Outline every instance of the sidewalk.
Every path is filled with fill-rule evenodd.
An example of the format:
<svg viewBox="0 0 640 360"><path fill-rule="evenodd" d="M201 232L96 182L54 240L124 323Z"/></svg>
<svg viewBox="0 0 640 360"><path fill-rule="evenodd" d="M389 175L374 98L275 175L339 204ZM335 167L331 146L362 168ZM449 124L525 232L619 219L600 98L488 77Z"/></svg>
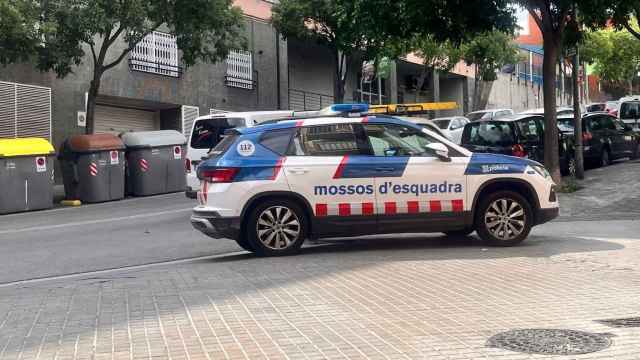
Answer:
<svg viewBox="0 0 640 360"><path fill-rule="evenodd" d="M14 286L0 286L0 359L385 359L514 359L545 358L486 347L487 339L501 331L522 328L559 328L615 334L611 348L579 357L587 359L637 359L640 348L640 328L612 328L594 321L639 315L640 281L640 243L629 235L640 231L640 224L630 221L612 228L625 229L613 239L590 239L572 235L560 240L557 234L575 233L591 225L603 230L607 223L558 223L541 228L520 248L486 248L470 240L454 244L442 237L406 237L320 244L305 249L301 256L264 259L241 253L198 262ZM627 259L623 266L616 265L619 258Z"/></svg>

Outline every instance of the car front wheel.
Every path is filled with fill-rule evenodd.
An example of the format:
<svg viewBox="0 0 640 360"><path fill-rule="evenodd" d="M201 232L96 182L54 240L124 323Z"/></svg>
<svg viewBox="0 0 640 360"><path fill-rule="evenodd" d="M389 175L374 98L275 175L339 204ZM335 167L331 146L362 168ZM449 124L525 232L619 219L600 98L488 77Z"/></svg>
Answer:
<svg viewBox="0 0 640 360"><path fill-rule="evenodd" d="M480 237L492 245L499 246L512 246L520 243L527 237L533 225L534 220L532 208L528 202L524 197L517 193L509 191L500 191L487 196L481 200L476 217L476 228Z"/></svg>
<svg viewBox="0 0 640 360"><path fill-rule="evenodd" d="M306 237L307 231L307 222L305 214L297 204L288 200L269 200L254 208L247 222L245 232L246 240L252 251L261 256L277 256L293 254L299 250Z"/></svg>

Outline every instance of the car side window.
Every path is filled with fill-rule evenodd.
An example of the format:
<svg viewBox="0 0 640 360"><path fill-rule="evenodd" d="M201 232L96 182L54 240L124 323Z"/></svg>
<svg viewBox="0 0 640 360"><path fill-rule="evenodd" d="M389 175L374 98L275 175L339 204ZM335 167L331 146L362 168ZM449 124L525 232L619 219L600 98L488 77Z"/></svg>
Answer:
<svg viewBox="0 0 640 360"><path fill-rule="evenodd" d="M263 134L260 139L259 143L263 146L280 155L284 155L289 147L292 135L295 131L295 128L290 128L288 129L283 129L268 131Z"/></svg>
<svg viewBox="0 0 640 360"><path fill-rule="evenodd" d="M590 127L592 131L596 131L604 129L603 128L602 118L600 117L595 117L591 119L590 123Z"/></svg>
<svg viewBox="0 0 640 360"><path fill-rule="evenodd" d="M286 154L290 156L333 156L356 155L369 155L368 146L364 140L357 136L357 124L330 124L316 126L302 127L293 138Z"/></svg>
<svg viewBox="0 0 640 360"><path fill-rule="evenodd" d="M374 155L382 157L391 156L433 156L434 154L426 148L426 145L437 141L426 134L413 128L407 126L392 124L367 124L363 126Z"/></svg>
<svg viewBox="0 0 640 360"><path fill-rule="evenodd" d="M517 122L520 133L522 137L526 142L531 143L540 142L540 135L539 131L538 124L535 119L531 119L523 120Z"/></svg>
<svg viewBox="0 0 640 360"><path fill-rule="evenodd" d="M601 119L603 126L604 129L612 130L616 130L616 126L612 118L607 116L603 116L605 117L601 117Z"/></svg>

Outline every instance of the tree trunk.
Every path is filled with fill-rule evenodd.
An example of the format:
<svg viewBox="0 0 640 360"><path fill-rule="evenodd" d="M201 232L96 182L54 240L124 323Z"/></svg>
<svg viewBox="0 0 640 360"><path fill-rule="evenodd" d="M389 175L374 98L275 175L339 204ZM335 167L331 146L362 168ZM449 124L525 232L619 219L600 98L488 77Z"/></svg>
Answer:
<svg viewBox="0 0 640 360"><path fill-rule="evenodd" d="M94 73L94 79L90 83L90 87L88 93L87 101L86 118L86 123L85 134L93 134L95 130L95 110L97 97L99 93L100 84L101 80L101 75L98 73Z"/></svg>
<svg viewBox="0 0 640 360"><path fill-rule="evenodd" d="M559 39L554 38L554 35L550 34L544 38L543 77L544 114L545 122L544 145L544 164L551 174L554 181L557 185L561 183L561 176L559 164L559 154L558 141L559 137L557 123L556 94L556 63L560 41Z"/></svg>
<svg viewBox="0 0 640 360"><path fill-rule="evenodd" d="M490 95L492 87L494 82L492 81L488 81L480 80L478 87L478 92L476 100L477 102L477 110L482 110L486 108Z"/></svg>
<svg viewBox="0 0 640 360"><path fill-rule="evenodd" d="M578 50L576 50L576 55L574 55L572 60L573 70L572 74L573 92L574 122L575 152L575 165L576 163L575 175L577 179L584 179L584 167L583 148L582 125L580 107L580 94L578 81L579 59Z"/></svg>
<svg viewBox="0 0 640 360"><path fill-rule="evenodd" d="M335 65L335 70L334 93L334 98L335 103L343 103L345 94L345 83L343 75L345 64L346 56L337 50L334 51Z"/></svg>

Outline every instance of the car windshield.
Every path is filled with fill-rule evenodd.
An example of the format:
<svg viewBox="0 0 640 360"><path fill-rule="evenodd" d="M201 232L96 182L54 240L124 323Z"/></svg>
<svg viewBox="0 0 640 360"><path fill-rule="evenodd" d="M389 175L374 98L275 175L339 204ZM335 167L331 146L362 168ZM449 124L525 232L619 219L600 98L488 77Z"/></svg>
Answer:
<svg viewBox="0 0 640 360"><path fill-rule="evenodd" d="M489 116L490 114L490 112L474 112L466 115L467 118L472 121L475 121L483 119Z"/></svg>
<svg viewBox="0 0 640 360"><path fill-rule="evenodd" d="M465 134L467 134L465 143L473 145L488 146L506 146L515 144L513 127L510 122L498 121L493 122L479 122L468 124L469 129L465 129Z"/></svg>
<svg viewBox="0 0 640 360"><path fill-rule="evenodd" d="M194 127L190 143L192 148L197 149L213 149L223 138L226 130L237 127L245 127L245 118L222 118L215 118L198 120Z"/></svg>
<svg viewBox="0 0 640 360"><path fill-rule="evenodd" d="M561 126L562 126L566 128L573 128L574 126L574 119L572 118L568 118L558 118L557 120L559 128Z"/></svg>
<svg viewBox="0 0 640 360"><path fill-rule="evenodd" d="M450 121L451 120L445 119L447 120L444 119L440 120L434 120L433 123L439 127L439 128L444 130L448 129Z"/></svg>
<svg viewBox="0 0 640 360"><path fill-rule="evenodd" d="M621 104L620 111L620 118L623 119L633 119L637 118L640 114L640 102L632 101L628 102L625 102Z"/></svg>

